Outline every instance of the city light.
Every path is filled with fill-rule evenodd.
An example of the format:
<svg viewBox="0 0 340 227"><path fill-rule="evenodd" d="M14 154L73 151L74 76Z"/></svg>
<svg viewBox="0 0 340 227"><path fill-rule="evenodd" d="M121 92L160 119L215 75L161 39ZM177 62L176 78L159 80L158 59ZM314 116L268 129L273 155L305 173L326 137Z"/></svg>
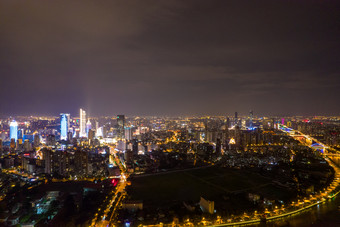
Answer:
<svg viewBox="0 0 340 227"><path fill-rule="evenodd" d="M340 72L339 17L340 1L208 1L153 1L149 4L143 1L1 1L1 39L0 70L1 79L0 132L0 226L88 226L93 227L136 226L140 227L251 226L335 226L339 223L340 177L340 110L339 100Z"/></svg>

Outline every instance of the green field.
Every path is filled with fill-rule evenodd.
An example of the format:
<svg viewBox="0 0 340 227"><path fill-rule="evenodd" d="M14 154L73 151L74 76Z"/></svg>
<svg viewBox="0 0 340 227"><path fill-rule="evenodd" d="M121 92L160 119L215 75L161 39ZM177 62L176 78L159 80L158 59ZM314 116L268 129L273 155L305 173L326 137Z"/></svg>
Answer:
<svg viewBox="0 0 340 227"><path fill-rule="evenodd" d="M200 196L204 195L211 199L218 200L224 195L231 195L244 192L252 192L260 194L262 187L264 195L275 196L278 200L281 195L285 197L287 193L284 189L278 188L271 184L272 180L250 171L246 170L237 170L214 167L213 167L162 174L142 177L136 177L131 179L132 184L129 188L128 193L131 200L143 200L145 204L160 205L164 204L166 202L171 203L177 201L186 201L190 200L194 202L199 202ZM267 194L273 190L277 193Z"/></svg>

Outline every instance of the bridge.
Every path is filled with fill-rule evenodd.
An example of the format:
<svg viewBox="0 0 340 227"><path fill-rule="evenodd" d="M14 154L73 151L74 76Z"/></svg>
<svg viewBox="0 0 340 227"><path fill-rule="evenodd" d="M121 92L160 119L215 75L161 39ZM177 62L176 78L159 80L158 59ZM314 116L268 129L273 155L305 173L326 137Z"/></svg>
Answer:
<svg viewBox="0 0 340 227"><path fill-rule="evenodd" d="M282 124L278 124L278 129L286 133L290 136L299 141L303 144L315 150L319 151L323 154L329 156L340 156L340 155L339 151L335 150L335 149L328 146L316 139L308 135L306 135L299 131L288 127ZM335 154L333 153L327 152L330 151L335 152Z"/></svg>

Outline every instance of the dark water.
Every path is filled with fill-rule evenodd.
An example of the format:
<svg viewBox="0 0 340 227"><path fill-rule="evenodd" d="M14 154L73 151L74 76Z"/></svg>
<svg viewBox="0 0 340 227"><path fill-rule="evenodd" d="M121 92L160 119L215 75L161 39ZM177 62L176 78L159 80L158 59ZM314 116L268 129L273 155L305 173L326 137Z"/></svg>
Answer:
<svg viewBox="0 0 340 227"><path fill-rule="evenodd" d="M292 226L297 227L312 226L316 227L319 226L340 226L340 209L337 208L340 204L340 196L336 197L324 203L314 207L299 214L284 218L280 219L274 220L265 224L259 224L254 226Z"/></svg>
<svg viewBox="0 0 340 227"><path fill-rule="evenodd" d="M340 226L340 193L338 196L330 200L328 200L324 203L320 204L301 213L288 217L271 221L272 222L263 223L255 225L250 225L253 226L259 227L262 226L277 226L304 227L308 226L319 227L330 226L335 227ZM340 167L340 158L332 158L333 161Z"/></svg>

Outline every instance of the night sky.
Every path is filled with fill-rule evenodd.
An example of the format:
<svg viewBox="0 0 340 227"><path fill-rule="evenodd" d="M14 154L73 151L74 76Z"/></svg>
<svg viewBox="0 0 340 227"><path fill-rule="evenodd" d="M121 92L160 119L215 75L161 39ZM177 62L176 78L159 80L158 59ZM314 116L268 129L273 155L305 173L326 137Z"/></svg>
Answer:
<svg viewBox="0 0 340 227"><path fill-rule="evenodd" d="M256 115L340 115L340 1L271 1L174 1L170 0L156 1L143 0L133 1L22 1L9 0L0 2L0 115L30 114L57 115L64 111L78 116L78 109L83 106L91 116L122 114L131 115L226 115L237 111L241 114L247 114L251 108Z"/></svg>

